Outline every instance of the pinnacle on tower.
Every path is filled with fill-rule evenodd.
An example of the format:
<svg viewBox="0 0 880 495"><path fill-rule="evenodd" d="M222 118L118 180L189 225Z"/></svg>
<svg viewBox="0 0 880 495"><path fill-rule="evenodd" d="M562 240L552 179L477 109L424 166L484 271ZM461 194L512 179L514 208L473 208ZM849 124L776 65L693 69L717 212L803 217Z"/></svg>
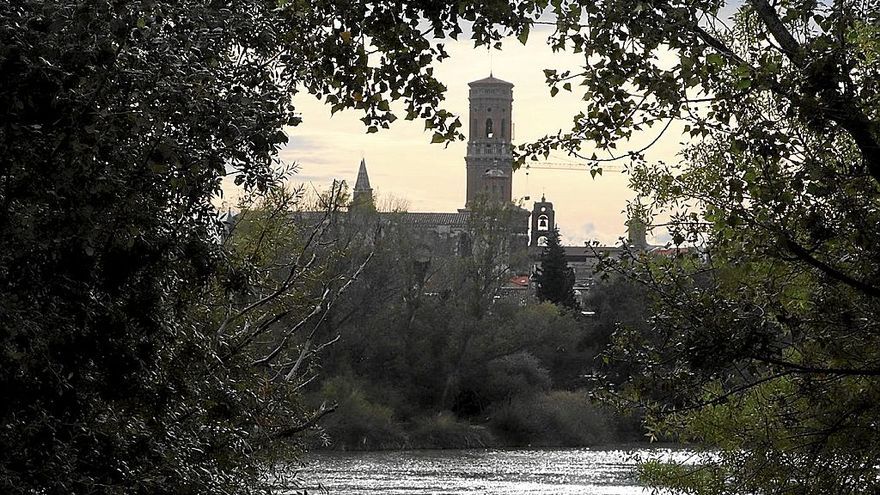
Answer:
<svg viewBox="0 0 880 495"><path fill-rule="evenodd" d="M372 188L371 188L366 167L365 159L362 158L359 168L353 192L352 201L352 206L373 204Z"/></svg>
<svg viewBox="0 0 880 495"><path fill-rule="evenodd" d="M362 158L360 164L358 173L355 185L354 191L372 191L370 184L368 175L366 167L365 159Z"/></svg>

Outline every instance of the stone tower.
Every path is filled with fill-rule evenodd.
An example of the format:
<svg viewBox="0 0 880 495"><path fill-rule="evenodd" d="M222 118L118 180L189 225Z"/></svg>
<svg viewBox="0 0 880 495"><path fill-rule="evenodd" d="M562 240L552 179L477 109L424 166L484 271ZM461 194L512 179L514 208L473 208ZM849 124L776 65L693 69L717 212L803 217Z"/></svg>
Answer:
<svg viewBox="0 0 880 495"><path fill-rule="evenodd" d="M627 212L628 220L626 221L627 231L627 243L632 247L639 250L646 250L648 246L647 241L647 229L648 225L646 208L641 204L641 198L637 197L635 201L627 206Z"/></svg>
<svg viewBox="0 0 880 495"><path fill-rule="evenodd" d="M359 207L366 206L373 207L373 191L370 185L369 178L367 172L365 160L362 158L359 168L352 196L352 207Z"/></svg>
<svg viewBox="0 0 880 495"><path fill-rule="evenodd" d="M546 245L547 237L551 229L555 228L555 213L552 202L547 201L543 194L540 202L534 202L531 218L530 246L537 247Z"/></svg>
<svg viewBox="0 0 880 495"><path fill-rule="evenodd" d="M469 97L469 135L466 159L467 175L466 198L465 208L469 207L478 197L483 196L492 201L510 202L512 198L512 186L513 160L511 140L512 136L512 84L495 78L490 77L469 83L470 88Z"/></svg>
<svg viewBox="0 0 880 495"><path fill-rule="evenodd" d="M647 237L646 233L647 227L643 219L637 216L633 216L627 220L627 242L632 247L639 250L647 250Z"/></svg>

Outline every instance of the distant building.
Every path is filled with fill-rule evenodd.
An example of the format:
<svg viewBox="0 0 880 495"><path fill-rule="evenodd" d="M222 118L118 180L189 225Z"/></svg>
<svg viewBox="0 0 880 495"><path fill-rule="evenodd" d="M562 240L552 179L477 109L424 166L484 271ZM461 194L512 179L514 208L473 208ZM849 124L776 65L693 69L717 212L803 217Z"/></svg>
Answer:
<svg viewBox="0 0 880 495"><path fill-rule="evenodd" d="M473 206L481 202L498 205L505 204L512 207L513 147L513 84L491 76L469 83L469 123L466 164L465 206L456 212L418 212L394 214L401 225L407 225L422 233L424 247L435 255L463 255L469 252L474 239L470 239L468 231ZM537 270L540 256L550 230L556 227L554 206L543 195L541 201L535 201L531 212L517 208L519 220L510 225L510 251L527 253L531 265L511 267L510 291L517 293L531 289L530 276ZM618 246L564 246L568 263L576 273L575 290L584 296L594 282L594 273L601 255L618 255L623 248ZM372 207L373 196L365 160L361 160L353 191L352 208ZM651 248L646 241L646 225L642 222L631 219L628 223L628 242L631 247L643 250Z"/></svg>
<svg viewBox="0 0 880 495"><path fill-rule="evenodd" d="M623 250L623 246L563 246L566 256L567 264L575 271L575 291L582 299L595 283L594 276L598 265L602 257L611 256L618 256ZM535 202L530 216L531 220L529 252L529 256L532 261L532 273L536 272L539 267L541 254L547 243L547 235L556 227L555 216L555 210L552 202L546 200L546 196L542 195L541 200ZM646 244L644 223L640 230L634 228L629 234L629 245L638 249L645 249Z"/></svg>

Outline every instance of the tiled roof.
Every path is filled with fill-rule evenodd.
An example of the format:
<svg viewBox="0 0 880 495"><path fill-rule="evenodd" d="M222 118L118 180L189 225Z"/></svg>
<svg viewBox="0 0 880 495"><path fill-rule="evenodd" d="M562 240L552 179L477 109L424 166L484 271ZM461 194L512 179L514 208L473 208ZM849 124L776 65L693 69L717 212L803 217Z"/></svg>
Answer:
<svg viewBox="0 0 880 495"><path fill-rule="evenodd" d="M430 226L445 225L466 227L468 222L469 213L465 212L450 213L440 212L406 212L408 213L388 214L382 216L391 216L399 218L402 223L410 225L423 226Z"/></svg>
<svg viewBox="0 0 880 495"><path fill-rule="evenodd" d="M614 246L595 246L591 247L583 246L563 246L566 256L594 256L594 251L596 252L605 254L618 252L621 248Z"/></svg>

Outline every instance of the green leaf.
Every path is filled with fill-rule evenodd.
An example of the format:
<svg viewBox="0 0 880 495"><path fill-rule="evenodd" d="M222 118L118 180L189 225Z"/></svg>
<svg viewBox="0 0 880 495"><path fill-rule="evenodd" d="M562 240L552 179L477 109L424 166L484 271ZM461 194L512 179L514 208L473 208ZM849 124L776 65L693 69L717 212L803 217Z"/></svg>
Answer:
<svg viewBox="0 0 880 495"><path fill-rule="evenodd" d="M524 25L520 33L517 37L521 44L525 45L526 44L529 37L530 28L528 24Z"/></svg>
<svg viewBox="0 0 880 495"><path fill-rule="evenodd" d="M719 67L725 65L725 60L723 56L717 53L711 53L706 56L706 61L711 65Z"/></svg>

